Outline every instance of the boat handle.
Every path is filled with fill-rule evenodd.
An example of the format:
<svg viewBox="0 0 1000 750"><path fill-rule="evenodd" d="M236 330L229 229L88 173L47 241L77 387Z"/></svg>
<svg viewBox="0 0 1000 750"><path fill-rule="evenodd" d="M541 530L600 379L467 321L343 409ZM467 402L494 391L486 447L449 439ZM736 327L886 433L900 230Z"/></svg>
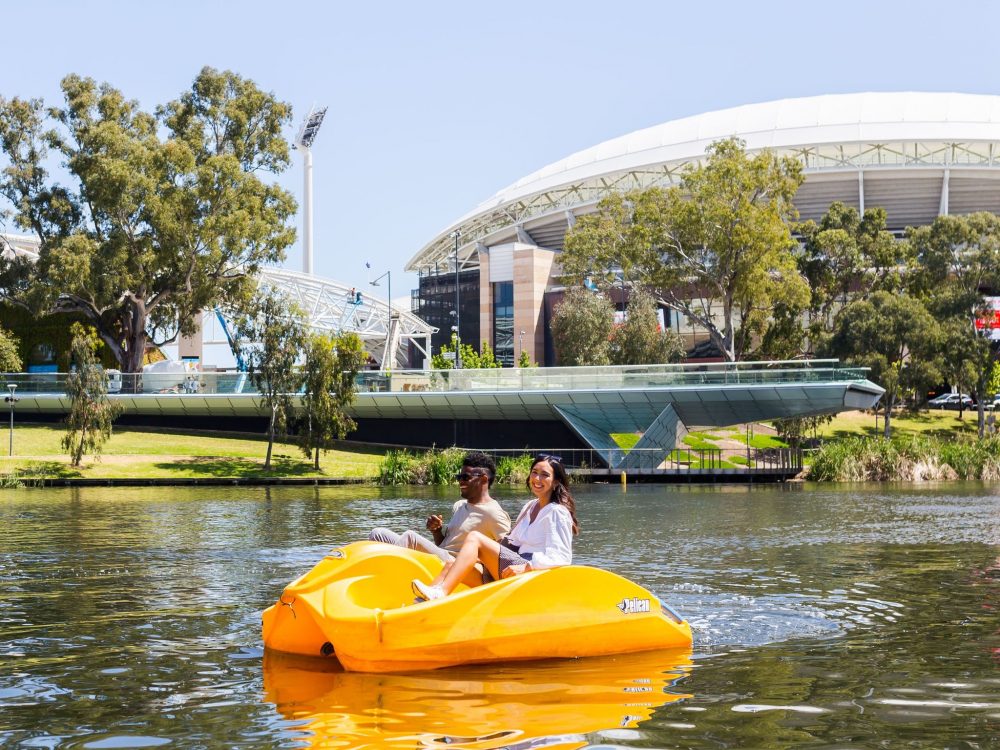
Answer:
<svg viewBox="0 0 1000 750"><path fill-rule="evenodd" d="M662 610L672 619L677 623L682 623L684 620L682 616L668 604L662 600L658 600Z"/></svg>

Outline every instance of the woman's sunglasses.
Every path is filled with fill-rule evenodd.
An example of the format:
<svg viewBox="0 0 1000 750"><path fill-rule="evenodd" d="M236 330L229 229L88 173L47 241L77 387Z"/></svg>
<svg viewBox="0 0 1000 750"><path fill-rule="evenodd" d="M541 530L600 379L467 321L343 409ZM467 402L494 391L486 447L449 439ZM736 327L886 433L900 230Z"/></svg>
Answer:
<svg viewBox="0 0 1000 750"><path fill-rule="evenodd" d="M538 460L542 460L547 461L551 463L562 463L562 457L558 455L546 454L542 453L537 456Z"/></svg>

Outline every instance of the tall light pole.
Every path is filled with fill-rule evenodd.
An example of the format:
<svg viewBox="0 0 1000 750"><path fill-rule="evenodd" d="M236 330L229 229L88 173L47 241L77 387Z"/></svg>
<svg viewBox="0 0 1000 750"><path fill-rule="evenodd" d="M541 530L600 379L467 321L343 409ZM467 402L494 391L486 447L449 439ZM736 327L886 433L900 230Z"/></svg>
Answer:
<svg viewBox="0 0 1000 750"><path fill-rule="evenodd" d="M293 145L303 153L304 163L303 222L303 272L312 275L313 262L312 190L312 159L311 148L327 110L325 107L318 110L311 110L305 119Z"/></svg>
<svg viewBox="0 0 1000 750"><path fill-rule="evenodd" d="M455 288L456 336L455 365L456 369L461 369L462 366L460 349L461 343L460 322L461 324L459 273L460 269L459 262L459 240L461 236L461 231L457 229L453 232L454 242L455 264Z"/></svg>
<svg viewBox="0 0 1000 750"><path fill-rule="evenodd" d="M10 405L9 439L9 455L13 457L13 441L14 419L14 410L15 404L20 400L16 397L15 392L17 388L17 384L7 384L10 394L10 395L4 398Z"/></svg>
<svg viewBox="0 0 1000 750"><path fill-rule="evenodd" d="M518 360L523 353L523 339L525 332L523 329L519 331L519 345Z"/></svg>
<svg viewBox="0 0 1000 750"><path fill-rule="evenodd" d="M382 366L384 370L386 365L385 360L390 354L389 347L392 331L392 324L393 314L391 292L391 269L387 271L373 280L369 281L370 285L377 287L381 279L386 278L387 282L388 306L388 322L387 327L386 350L384 353ZM371 269L370 263L366 263L366 268ZM395 363L390 362L390 367Z"/></svg>

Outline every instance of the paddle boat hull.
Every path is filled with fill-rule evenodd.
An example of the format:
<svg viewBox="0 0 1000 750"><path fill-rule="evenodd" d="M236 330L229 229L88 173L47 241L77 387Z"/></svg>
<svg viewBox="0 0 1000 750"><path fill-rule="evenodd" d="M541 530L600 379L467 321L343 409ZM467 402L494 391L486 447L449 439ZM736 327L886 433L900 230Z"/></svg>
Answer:
<svg viewBox="0 0 1000 750"><path fill-rule="evenodd" d="M605 655L691 647L691 627L648 591L613 573L581 565L532 572L483 585L461 585L449 596L436 601L415 603L410 584L414 578L429 582L440 570L443 562L431 555L374 542L358 542L333 551L310 572L288 585L275 605L263 612L263 645L273 651L316 657L336 657L346 670L364 672L397 672L431 669L462 664Z"/></svg>

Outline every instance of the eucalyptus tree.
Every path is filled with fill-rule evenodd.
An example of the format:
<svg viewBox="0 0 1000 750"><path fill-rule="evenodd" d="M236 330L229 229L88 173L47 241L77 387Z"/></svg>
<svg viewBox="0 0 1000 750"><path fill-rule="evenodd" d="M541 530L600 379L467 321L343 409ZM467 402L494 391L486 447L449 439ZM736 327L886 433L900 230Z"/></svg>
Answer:
<svg viewBox="0 0 1000 750"><path fill-rule="evenodd" d="M283 296L274 290L266 290L254 301L253 309L235 321L236 346L247 365L250 380L260 395L260 404L268 418L268 443L263 470L270 471L274 439L287 434L288 428L294 419L295 400L303 384L303 373L296 367L306 345L305 328L300 311Z"/></svg>
<svg viewBox="0 0 1000 750"><path fill-rule="evenodd" d="M939 216L931 225L909 230L908 237L914 249L916 263L911 285L915 293L922 295L938 318L946 322L951 334L947 348L940 353L949 364L949 375L956 379L963 370L971 370L978 403L979 437L985 433L984 403L992 373L1000 355L997 345L992 339L993 327L977 325L977 321L993 317L994 311L985 298L988 293L996 293L1000 287L1000 217L987 211L964 216Z"/></svg>
<svg viewBox="0 0 1000 750"><path fill-rule="evenodd" d="M0 99L0 153L7 160L0 175L0 194L11 204L16 224L41 240L37 264L18 259L0 262L0 295L35 312L79 312L93 326L125 372L140 371L147 343L164 343L194 330L196 312L215 307L238 309L248 302L255 289L254 276L264 264L279 262L296 234L288 223L296 208L291 194L263 178L289 166L289 149L281 130L290 122L291 107L235 73L205 67L187 92L150 113L108 84L71 74L61 81L64 103L49 110L40 99Z"/></svg>
<svg viewBox="0 0 1000 750"><path fill-rule="evenodd" d="M796 225L803 242L798 257L799 268L809 283L810 295L807 316L812 348L819 348L832 331L836 314L850 301L867 298L878 290L897 292L904 286L910 247L907 242L898 240L887 228L887 214L882 207L869 207L863 213L840 202L834 202L818 223L810 220Z"/></svg>
<svg viewBox="0 0 1000 750"><path fill-rule="evenodd" d="M920 390L939 381L940 377L936 357L941 335L940 326L919 298L878 290L867 299L851 301L836 318L833 334L828 344L830 352L852 364L871 368L870 378L886 390L881 403L885 412L884 435L890 438L892 410L904 392Z"/></svg>
<svg viewBox="0 0 1000 750"><path fill-rule="evenodd" d="M635 289L628 302L625 318L620 324L615 326L610 339L610 359L612 364L621 365L674 363L680 361L684 357L685 349L679 336L675 332L661 328L654 300L649 293L641 289Z"/></svg>
<svg viewBox="0 0 1000 750"><path fill-rule="evenodd" d="M590 291L582 287L568 289L561 302L554 309L551 324L551 331L559 366L597 366L610 364L610 340L614 327L614 307L604 294Z"/></svg>
<svg viewBox="0 0 1000 750"><path fill-rule="evenodd" d="M69 410L66 420L67 430L61 442L63 448L69 452L72 466L78 467L87 452L99 457L104 443L111 437L114 420L121 414L121 405L110 400L107 390L108 381L106 372L97 359L96 352L98 342L94 331L74 322L72 328L71 359L73 370L68 376L66 392L69 402Z"/></svg>
<svg viewBox="0 0 1000 750"><path fill-rule="evenodd" d="M361 339L355 333L342 333L334 336L313 334L307 338L302 374L303 383L302 404L297 441L305 456L312 459L316 470L320 469L320 452L328 450L334 440L344 439L348 433L356 428L356 424L346 410L354 400L357 390L355 378L365 363L366 356Z"/></svg>
<svg viewBox="0 0 1000 750"><path fill-rule="evenodd" d="M804 306L809 294L805 279L799 273L792 250L797 246L789 228L796 214L791 200L803 179L800 163L789 157L780 157L768 150L749 156L742 141L732 138L711 144L703 163L689 165L683 172L681 184L667 189L656 188L611 195L599 201L597 213L579 218L568 235L560 262L569 281L589 278L600 287L607 287L619 278L624 286L641 286L652 290L657 301L705 331L728 362L740 359L751 343L751 336L739 331L763 334L777 305Z"/></svg>

